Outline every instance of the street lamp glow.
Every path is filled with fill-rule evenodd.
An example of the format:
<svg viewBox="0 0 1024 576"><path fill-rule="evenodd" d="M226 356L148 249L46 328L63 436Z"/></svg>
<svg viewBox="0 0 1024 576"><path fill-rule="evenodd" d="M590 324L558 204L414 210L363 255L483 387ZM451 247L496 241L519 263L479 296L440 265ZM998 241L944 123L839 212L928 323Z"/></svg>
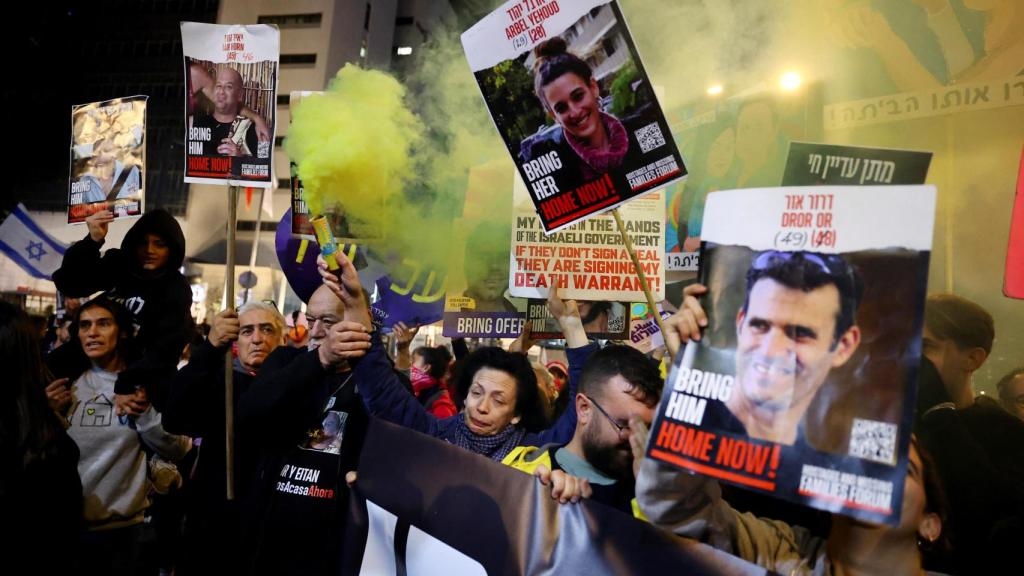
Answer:
<svg viewBox="0 0 1024 576"><path fill-rule="evenodd" d="M787 71L780 78L780 86L783 90L790 91L796 90L801 85L801 75L793 71Z"/></svg>
<svg viewBox="0 0 1024 576"><path fill-rule="evenodd" d="M707 90L707 94L713 96L717 96L723 92L723 86L719 84L711 85Z"/></svg>

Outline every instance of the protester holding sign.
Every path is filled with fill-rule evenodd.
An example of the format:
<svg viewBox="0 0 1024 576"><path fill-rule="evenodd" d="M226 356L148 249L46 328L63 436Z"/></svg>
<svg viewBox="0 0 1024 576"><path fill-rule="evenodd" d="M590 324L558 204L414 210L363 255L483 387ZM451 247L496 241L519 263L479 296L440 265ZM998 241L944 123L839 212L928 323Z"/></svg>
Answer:
<svg viewBox="0 0 1024 576"><path fill-rule="evenodd" d="M719 483L709 477L680 472L651 459L643 460L637 482L637 500L641 511L654 524L683 536L704 542L778 573L789 574L923 574L924 548L941 548L943 522L946 516L945 500L935 466L915 440L911 446L900 524L895 527L858 522L846 516L834 515L830 534L826 540L814 537L803 528L737 511L722 499ZM633 421L636 443L646 443L646 429L638 419Z"/></svg>
<svg viewBox="0 0 1024 576"><path fill-rule="evenodd" d="M242 395L248 390L267 357L284 341L284 320L276 308L267 303L251 300L238 309L226 309L214 317L208 339L192 347L190 361L173 377L163 424L168 431L202 439L196 462L192 467L186 505L187 510L183 533L185 545L182 561L175 569L181 575L230 573L237 571L242 527L238 503L246 500L253 483L256 447L244 436L236 436L233 454L238 499L228 502L225 491L225 356L236 342L238 353L233 364L233 389L235 406Z"/></svg>
<svg viewBox="0 0 1024 576"><path fill-rule="evenodd" d="M369 340L370 347L355 369L355 376L360 385L360 392L371 414L439 438L500 462L517 446L568 442L576 423L576 410L567 410L551 428L541 431L539 424L543 417L538 406L538 388L533 370L525 356L490 347L477 350L464 359L455 380L457 393L466 399L466 407L462 414L440 420L427 412L414 397L402 388L386 356L377 331L371 332L370 314L363 296L363 290L351 261L339 252L336 257L341 269L338 277L328 270L325 262L318 262L325 283L345 304L345 323L356 333L360 324L365 335L358 337L352 346ZM588 344L574 301L563 302L553 295L550 300L553 314L558 317L566 336L571 370L569 394L574 395L582 365L596 349L596 344Z"/></svg>
<svg viewBox="0 0 1024 576"><path fill-rule="evenodd" d="M625 345L608 346L589 357L580 379L579 391L572 400L577 417L576 429L571 441L566 444L553 443L543 446L520 446L513 450L502 462L526 473L542 473L547 469L560 470L588 482L593 492L592 499L631 514L635 511L633 500L636 465L643 457L644 445L630 446L630 420L637 417L647 425L651 422L663 385L658 365L638 351Z"/></svg>
<svg viewBox="0 0 1024 576"><path fill-rule="evenodd" d="M145 447L172 461L182 458L192 446L189 437L171 435L162 427L162 416L151 404L143 389L126 396L115 394L119 372L126 369L125 354L132 342L132 318L124 308L110 299L102 296L86 303L79 309L71 328L73 345L88 358L91 368L75 380L71 387L71 402L67 410L70 435L80 449L79 471L85 496L84 515L87 527L78 556L89 559L89 573L119 575L137 574L141 568L142 552L147 530L143 514L150 504L150 485Z"/></svg>

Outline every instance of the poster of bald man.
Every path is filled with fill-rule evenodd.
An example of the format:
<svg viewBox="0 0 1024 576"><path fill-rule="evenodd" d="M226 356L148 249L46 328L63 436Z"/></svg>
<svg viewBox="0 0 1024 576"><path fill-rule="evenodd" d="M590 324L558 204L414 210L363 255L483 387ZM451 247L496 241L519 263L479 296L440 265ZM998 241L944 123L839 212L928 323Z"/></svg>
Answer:
<svg viewBox="0 0 1024 576"><path fill-rule="evenodd" d="M218 25L183 21L181 25L186 87L185 109L186 129L186 157L185 182L267 188L274 186L272 173L280 41L278 28L266 25Z"/></svg>
<svg viewBox="0 0 1024 576"><path fill-rule="evenodd" d="M921 354L921 334L937 193L933 186L815 186L727 190L709 194L704 213L699 277L708 290L701 302L709 320L699 340L690 341L675 361L667 381L647 452L652 458L784 500L876 523L896 524L900 519Z"/></svg>

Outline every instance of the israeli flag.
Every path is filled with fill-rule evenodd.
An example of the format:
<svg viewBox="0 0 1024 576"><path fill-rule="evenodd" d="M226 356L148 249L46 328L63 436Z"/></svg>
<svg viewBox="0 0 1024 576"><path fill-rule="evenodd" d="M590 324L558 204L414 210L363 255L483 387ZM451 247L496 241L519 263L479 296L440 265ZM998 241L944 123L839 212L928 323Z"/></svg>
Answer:
<svg viewBox="0 0 1024 576"><path fill-rule="evenodd" d="M52 273L60 267L67 246L58 241L45 232L37 223L32 220L24 206L20 202L0 226L0 251L14 261L29 274L36 278L50 280Z"/></svg>

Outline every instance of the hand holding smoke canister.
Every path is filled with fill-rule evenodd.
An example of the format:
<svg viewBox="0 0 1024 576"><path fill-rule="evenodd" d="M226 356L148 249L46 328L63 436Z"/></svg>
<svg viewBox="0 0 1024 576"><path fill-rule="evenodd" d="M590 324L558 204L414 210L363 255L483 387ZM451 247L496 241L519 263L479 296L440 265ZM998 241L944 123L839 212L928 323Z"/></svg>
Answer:
<svg viewBox="0 0 1024 576"><path fill-rule="evenodd" d="M321 215L312 219L311 222L321 252L330 270L335 271L339 270L339 266L334 255L338 248L329 222L325 216Z"/></svg>

